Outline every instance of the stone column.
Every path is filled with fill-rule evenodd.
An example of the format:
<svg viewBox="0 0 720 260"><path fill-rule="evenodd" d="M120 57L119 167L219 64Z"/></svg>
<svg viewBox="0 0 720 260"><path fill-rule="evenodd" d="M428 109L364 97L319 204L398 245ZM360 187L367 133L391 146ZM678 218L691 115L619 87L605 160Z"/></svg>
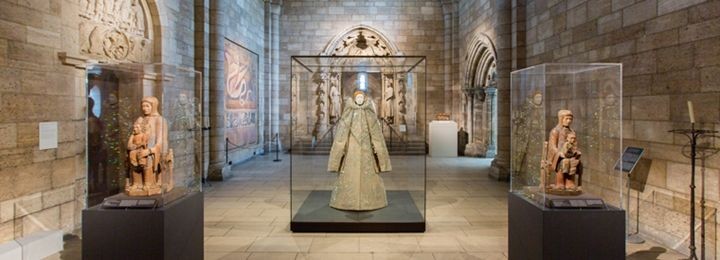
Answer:
<svg viewBox="0 0 720 260"><path fill-rule="evenodd" d="M195 54L194 68L202 73L202 85L203 87L201 96L202 100L200 100L202 108L201 124L202 128L197 130L202 131L202 159L203 165L201 165L203 179L207 177L209 166L209 133L206 129L209 124L209 111L208 107L209 103L209 97L210 76L209 78L210 64L209 60L210 50L209 46L210 44L210 0L194 0L194 11L195 33L194 38L195 48L194 56Z"/></svg>
<svg viewBox="0 0 720 260"><path fill-rule="evenodd" d="M444 111L450 113L453 120L459 122L462 115L462 102L461 85L459 84L460 72L459 68L460 66L458 38L459 25L458 0L442 0L444 24L444 88L445 86Z"/></svg>
<svg viewBox="0 0 720 260"><path fill-rule="evenodd" d="M227 22L224 10L224 1L209 1L209 54L209 88L208 93L209 107L209 119L210 123L209 140L209 163L208 178L212 180L223 180L230 172L230 168L226 163L226 158L225 151L226 147L225 124L225 102L224 97L225 93L224 70L224 44L225 30L227 26Z"/></svg>
<svg viewBox="0 0 720 260"><path fill-rule="evenodd" d="M502 0L495 0L494 5L495 13L494 18L495 30L497 34L496 46L497 50L497 71L498 75L497 84L497 110L498 118L497 153L495 158L492 162L492 168L490 176L499 180L505 180L509 178L510 138L510 74L516 65L513 53L513 5L517 0L510 1Z"/></svg>
<svg viewBox="0 0 720 260"><path fill-rule="evenodd" d="M486 105L487 103L486 111L488 128L487 131L487 148L486 157L490 158L496 156L497 152L497 114L495 110L496 108L497 99L496 95L497 89L491 86L486 89Z"/></svg>
<svg viewBox="0 0 720 260"><path fill-rule="evenodd" d="M264 134L267 140L274 140L275 136L280 130L280 67L279 46L280 42L279 38L280 34L280 19L282 0L265 0L265 55L266 81L268 85L266 93L267 109L266 123L268 131ZM266 142L267 147L263 148L269 151L274 151L277 147L270 142Z"/></svg>

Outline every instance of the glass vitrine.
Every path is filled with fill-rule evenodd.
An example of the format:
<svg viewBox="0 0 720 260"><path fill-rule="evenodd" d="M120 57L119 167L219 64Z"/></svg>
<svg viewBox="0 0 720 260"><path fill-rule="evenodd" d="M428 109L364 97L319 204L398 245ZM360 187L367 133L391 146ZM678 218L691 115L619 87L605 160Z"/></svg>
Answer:
<svg viewBox="0 0 720 260"><path fill-rule="evenodd" d="M291 79L291 229L296 232L421 232L425 230L426 140L425 84L426 80L425 58L409 56L293 56L292 60Z"/></svg>
<svg viewBox="0 0 720 260"><path fill-rule="evenodd" d="M106 208L150 208L161 207L192 192L200 191L202 174L201 91L202 79L199 72L164 64L93 64L86 67L87 97L87 171L88 207L100 204Z"/></svg>
<svg viewBox="0 0 720 260"><path fill-rule="evenodd" d="M559 208L603 208L607 204L618 207L622 206L623 177L622 172L614 166L623 154L622 125L622 64L543 64L512 72L511 77L511 192L520 194L544 207Z"/></svg>

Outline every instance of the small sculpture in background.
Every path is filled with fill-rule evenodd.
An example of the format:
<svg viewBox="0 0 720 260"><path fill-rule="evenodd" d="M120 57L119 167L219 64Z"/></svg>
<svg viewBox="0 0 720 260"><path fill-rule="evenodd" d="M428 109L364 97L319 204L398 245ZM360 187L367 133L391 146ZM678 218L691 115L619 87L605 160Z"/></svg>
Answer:
<svg viewBox="0 0 720 260"><path fill-rule="evenodd" d="M331 105L329 113L330 113L329 118L331 124L334 124L340 115L341 113L341 95L337 85L333 83L332 82L330 88L329 93L330 105Z"/></svg>
<svg viewBox="0 0 720 260"><path fill-rule="evenodd" d="M394 88L392 80L394 80L390 77L385 77L384 97L383 104L383 112L385 120L392 125L394 123L395 111L395 100L396 98L394 92Z"/></svg>
<svg viewBox="0 0 720 260"><path fill-rule="evenodd" d="M450 115L449 113L445 113L441 112L442 113L437 113L435 116L435 120L442 121L446 121L450 120Z"/></svg>
<svg viewBox="0 0 720 260"><path fill-rule="evenodd" d="M129 177L126 181L125 191L130 196L150 196L159 194L172 190L174 185L172 173L173 171L173 151L168 146L168 125L166 120L158 113L159 102L157 98L149 96L142 99L141 106L143 115L135 121L133 134L129 137L127 149L130 162L130 172Z"/></svg>
<svg viewBox="0 0 720 260"><path fill-rule="evenodd" d="M545 143L546 156L542 162L541 179L541 186L547 193L563 195L574 195L582 193L582 165L580 161L581 152L577 148L577 136L574 130L570 127L574 118L571 110L560 110L558 113L558 123L551 131L549 137L549 141ZM548 185L545 184L550 172L555 173L555 183Z"/></svg>

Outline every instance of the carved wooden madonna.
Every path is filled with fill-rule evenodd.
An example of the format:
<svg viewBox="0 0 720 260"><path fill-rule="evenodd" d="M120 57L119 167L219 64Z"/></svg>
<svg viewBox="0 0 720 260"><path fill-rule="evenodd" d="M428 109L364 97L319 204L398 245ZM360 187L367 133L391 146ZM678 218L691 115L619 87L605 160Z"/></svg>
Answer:
<svg viewBox="0 0 720 260"><path fill-rule="evenodd" d="M149 11L147 0L80 0L80 39L81 47L80 52L92 58L101 60L122 61L144 63L151 63L153 47L153 28L152 17Z"/></svg>

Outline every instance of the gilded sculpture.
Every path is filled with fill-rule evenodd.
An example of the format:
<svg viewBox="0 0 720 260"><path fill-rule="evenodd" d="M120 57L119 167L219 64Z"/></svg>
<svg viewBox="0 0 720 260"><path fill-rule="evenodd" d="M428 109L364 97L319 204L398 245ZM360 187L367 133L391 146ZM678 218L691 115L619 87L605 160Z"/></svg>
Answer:
<svg viewBox="0 0 720 260"><path fill-rule="evenodd" d="M339 173L333 189L330 202L330 206L334 208L344 210L365 211L383 208L388 205L386 192L380 172L390 172L392 168L381 127L372 103L362 91L355 91L352 98L347 100L345 108L337 126L337 131L331 148L327 171Z"/></svg>

